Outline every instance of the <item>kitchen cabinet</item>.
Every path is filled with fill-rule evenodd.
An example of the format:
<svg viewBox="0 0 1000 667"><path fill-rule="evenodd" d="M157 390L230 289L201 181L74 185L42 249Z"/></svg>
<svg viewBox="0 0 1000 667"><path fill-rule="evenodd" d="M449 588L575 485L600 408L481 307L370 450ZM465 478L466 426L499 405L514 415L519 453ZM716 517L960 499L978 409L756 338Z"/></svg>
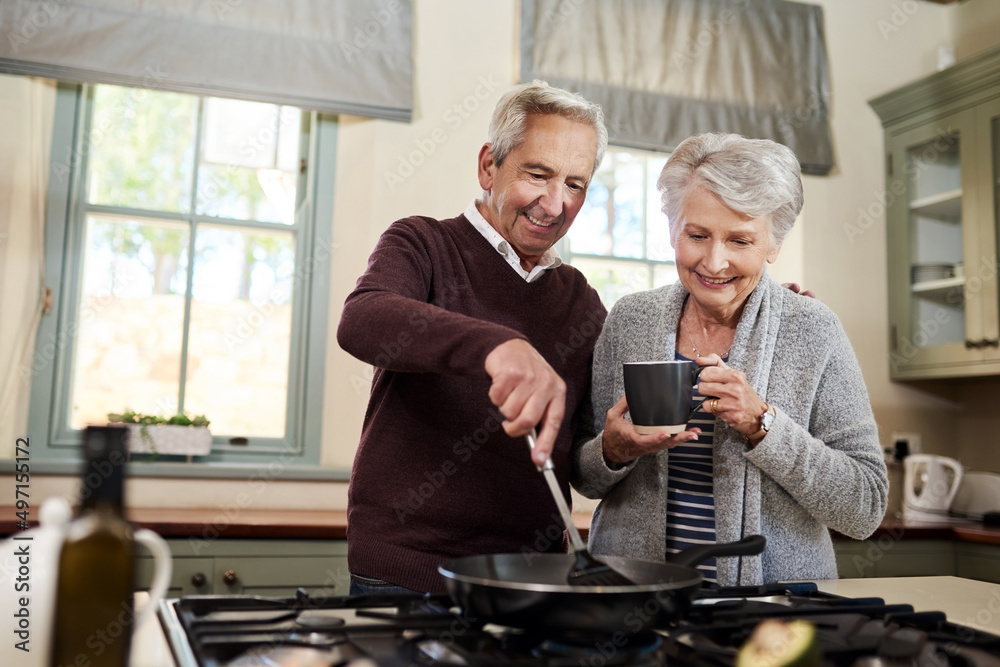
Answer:
<svg viewBox="0 0 1000 667"><path fill-rule="evenodd" d="M906 576L952 576L956 574L956 555L954 543L949 540L893 539L888 536L860 541L848 540L834 540L839 578L901 577Z"/></svg>
<svg viewBox="0 0 1000 667"><path fill-rule="evenodd" d="M886 183L884 191L873 193L871 204L859 210L857 223L844 225L852 243L863 242L868 230L884 208L887 224L890 374L893 379L947 378L1000 374L1000 305L997 276L998 179L1000 175L1000 49L994 49L869 101L884 127Z"/></svg>
<svg viewBox="0 0 1000 667"><path fill-rule="evenodd" d="M348 595L350 580L347 564L346 540L293 540L222 539L210 540L189 538L166 540L173 556L173 569L168 596L240 594L285 597L294 595L297 588L304 587L313 597L324 596ZM149 590L154 570L152 556L143 551L137 560L137 590Z"/></svg>
<svg viewBox="0 0 1000 667"><path fill-rule="evenodd" d="M861 541L835 539L834 544L838 568L838 576L842 578L903 577L914 576L953 576L993 583L1000 583L1000 545L951 540L923 539L906 539L896 540L885 536Z"/></svg>
<svg viewBox="0 0 1000 667"><path fill-rule="evenodd" d="M957 543L956 548L956 556L957 576L995 583L1000 583L1000 546L974 543Z"/></svg>

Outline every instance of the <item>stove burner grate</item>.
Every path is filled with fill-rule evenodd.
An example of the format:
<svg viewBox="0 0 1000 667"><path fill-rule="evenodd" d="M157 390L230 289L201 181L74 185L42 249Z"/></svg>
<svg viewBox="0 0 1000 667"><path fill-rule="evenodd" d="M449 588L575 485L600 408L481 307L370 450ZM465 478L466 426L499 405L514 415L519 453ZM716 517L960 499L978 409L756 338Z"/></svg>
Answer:
<svg viewBox="0 0 1000 667"><path fill-rule="evenodd" d="M687 615L670 626L634 635L619 633L610 637L585 635L548 636L489 624L465 617L445 596L369 596L311 599L301 594L293 599L207 596L162 601L159 611L178 667L251 667L290 656L320 658L320 664L345 665L362 657L378 664L453 665L540 665L554 667L600 667L620 665L691 667L731 667L739 648L763 618L805 618L816 625L826 667L879 667L892 664L925 667L1000 667L1000 637L949 622L941 612L914 612L911 605L887 605L880 598L844 599L798 585L787 589L775 586L703 591Z"/></svg>
<svg viewBox="0 0 1000 667"><path fill-rule="evenodd" d="M604 638L591 637L588 641L580 637L543 639L532 651L532 655L545 660L560 659L571 660L576 665L653 665L660 664L657 660L657 654L663 644L663 636L652 631L629 636L623 635Z"/></svg>

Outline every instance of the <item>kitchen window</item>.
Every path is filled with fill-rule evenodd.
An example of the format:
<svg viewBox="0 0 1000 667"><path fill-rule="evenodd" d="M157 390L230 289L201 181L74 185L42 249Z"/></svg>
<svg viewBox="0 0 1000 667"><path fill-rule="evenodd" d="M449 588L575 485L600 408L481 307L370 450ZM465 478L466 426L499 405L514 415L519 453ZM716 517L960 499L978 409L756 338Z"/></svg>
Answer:
<svg viewBox="0 0 1000 667"><path fill-rule="evenodd" d="M46 274L55 298L38 331L33 368L30 433L48 435L32 442L34 453L44 459L76 459L81 428L127 410L166 417L178 413L208 417L213 438L212 453L196 461L253 463L277 460L289 464L317 464L328 295L326 284L331 253L327 220L331 221L335 119L289 106L109 85L60 86L57 101L46 228ZM153 454L140 457L159 464L188 463L183 457Z"/></svg>
<svg viewBox="0 0 1000 667"><path fill-rule="evenodd" d="M561 253L567 261L584 274L608 308L624 295L673 283L677 280L673 249L670 244L667 221L660 209L660 198L655 184L668 157L663 153L609 147L589 187L586 201L564 241Z"/></svg>

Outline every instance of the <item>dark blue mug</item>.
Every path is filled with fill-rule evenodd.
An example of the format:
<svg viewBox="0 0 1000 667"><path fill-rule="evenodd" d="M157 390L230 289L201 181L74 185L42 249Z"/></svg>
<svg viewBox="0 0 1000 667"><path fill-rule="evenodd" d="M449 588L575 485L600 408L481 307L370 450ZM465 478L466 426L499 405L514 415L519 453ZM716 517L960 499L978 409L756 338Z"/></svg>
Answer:
<svg viewBox="0 0 1000 667"><path fill-rule="evenodd" d="M632 422L637 431L642 434L651 434L666 431L672 434L681 432L707 398L703 399L692 407L692 396L703 367L688 361L662 361L623 362L624 384L627 403Z"/></svg>

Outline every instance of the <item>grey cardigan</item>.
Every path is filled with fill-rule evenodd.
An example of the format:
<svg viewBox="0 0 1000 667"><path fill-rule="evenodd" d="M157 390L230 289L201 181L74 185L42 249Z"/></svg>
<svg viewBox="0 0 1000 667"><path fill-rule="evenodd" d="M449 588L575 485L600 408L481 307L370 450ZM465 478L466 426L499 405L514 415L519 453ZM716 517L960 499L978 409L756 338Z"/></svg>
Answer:
<svg viewBox="0 0 1000 667"><path fill-rule="evenodd" d="M714 439L714 485L717 541L734 541L751 534L762 534L769 540L762 556L718 559L719 585L753 585L780 580L837 578L837 573L829 527L858 540L869 536L881 522L887 505L888 480L868 395L855 354L835 314L819 300L796 295L764 275L744 306L727 364L743 371L754 390L774 407L777 415L767 436L752 450L740 433L717 420ZM581 444L575 451L572 483L585 497L602 499L592 519L590 548L594 553L664 561L668 450L644 456L617 470L607 466L602 451L604 415L623 394L622 362L673 358L677 326L687 292L677 284L624 297L612 308L596 347L592 388L597 437Z"/></svg>

